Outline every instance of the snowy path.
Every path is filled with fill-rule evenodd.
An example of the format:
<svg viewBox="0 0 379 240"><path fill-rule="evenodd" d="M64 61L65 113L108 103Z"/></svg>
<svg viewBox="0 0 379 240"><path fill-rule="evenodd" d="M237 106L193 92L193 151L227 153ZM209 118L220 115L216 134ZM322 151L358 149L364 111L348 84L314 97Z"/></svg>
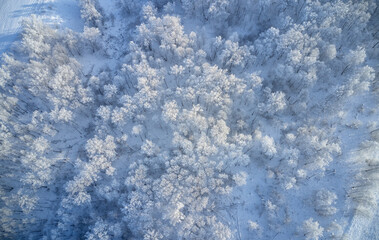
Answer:
<svg viewBox="0 0 379 240"><path fill-rule="evenodd" d="M377 219L378 221L378 212L375 216L376 220L372 219L368 219L368 218L363 216L357 215L353 217L350 227L347 234L348 238L346 239L351 240L355 240L359 239L364 240L375 240L379 239L379 233L375 231L378 228L376 224L378 224Z"/></svg>
<svg viewBox="0 0 379 240"><path fill-rule="evenodd" d="M29 17L33 14L38 15L38 17L51 24L59 24L64 27L68 26L75 31L81 31L83 23L80 17L80 10L77 1L73 0L0 0L0 54L7 50L10 46L18 37L21 30L21 23L23 19Z"/></svg>

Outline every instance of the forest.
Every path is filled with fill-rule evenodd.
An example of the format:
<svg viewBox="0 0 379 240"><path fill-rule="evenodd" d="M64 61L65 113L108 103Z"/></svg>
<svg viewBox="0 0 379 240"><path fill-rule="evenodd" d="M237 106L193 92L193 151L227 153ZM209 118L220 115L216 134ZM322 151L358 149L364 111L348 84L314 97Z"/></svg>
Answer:
<svg viewBox="0 0 379 240"><path fill-rule="evenodd" d="M0 239L177 240L234 240L261 239L266 240L379 239L379 229L375 223L379 218L379 1L374 0L132 0L78 0L84 28L80 31L47 23L34 15L24 19L19 40L0 59Z"/></svg>

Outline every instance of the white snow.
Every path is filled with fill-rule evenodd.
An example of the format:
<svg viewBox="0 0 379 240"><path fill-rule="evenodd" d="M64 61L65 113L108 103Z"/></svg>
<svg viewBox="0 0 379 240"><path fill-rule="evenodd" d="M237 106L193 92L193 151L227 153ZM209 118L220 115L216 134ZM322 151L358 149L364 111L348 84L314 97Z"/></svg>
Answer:
<svg viewBox="0 0 379 240"><path fill-rule="evenodd" d="M8 50L13 42L19 39L19 33L21 32L22 20L29 17L34 14L40 18L45 22L62 27L68 27L75 31L82 31L83 27L83 22L80 16L80 9L76 0L0 0L0 54Z"/></svg>
<svg viewBox="0 0 379 240"><path fill-rule="evenodd" d="M77 0L0 0L0 54L11 49L12 43L17 42L20 38L22 20L34 14L50 25L60 29L69 28L77 32L83 32L84 24L80 16L80 8ZM309 193L321 186L325 186L334 191L338 197L334 206L338 209L342 209L346 204L345 198L346 190L349 186L340 186L341 181L345 184L353 181L354 169L349 169L346 163L352 158L362 142L369 139L368 122L377 122L377 114L362 114L357 117L356 112L346 109L347 114L338 119L326 119L330 125L337 125L342 149L338 162L332 162L329 169L335 169L325 172L334 176L320 178L312 176L306 176L306 171L300 173L305 176L299 178L308 178L305 189ZM235 179L238 185L244 186L233 191L232 195L237 206L231 210L229 220L238 233L238 237L242 240L244 236L248 236L249 232L255 231L259 237L261 231L265 231L269 223L262 216L264 210L257 206L262 206L263 194L268 191L265 187L274 185L275 181L268 176L275 173L269 171L257 161L250 164L246 171L248 175L236 175ZM372 217L366 217L359 215L346 217L344 212L337 212L336 218L345 219L346 223L343 228L347 240L372 240L379 239L378 225L379 217L379 208ZM117 42L117 37L105 39L109 45L107 50L108 56L96 55L87 55L81 56L77 59L82 65L82 69L85 75L97 73L106 66L113 70L117 68L121 53L116 49L126 42ZM263 129L272 129L263 133L267 156L276 155L276 142L280 137L280 132L273 127L262 126ZM289 209L295 209L303 204L302 192L299 192L293 179L288 180L288 204ZM351 98L346 107L352 109L362 105L369 108L375 108L376 104L375 99L360 96L356 98ZM126 23L119 22L116 16L116 23L111 24L108 20L105 26L108 36L122 34L121 27L127 27ZM108 16L117 11L114 3L110 0L100 0L99 2L104 11ZM291 213L297 222L305 218L300 213L310 216L317 213L306 210L295 213ZM280 111L285 107L284 96L272 100ZM153 155L154 145L147 139L144 149L146 153ZM266 210L274 212L277 206L269 200L265 203ZM291 236L279 231L273 239L291 239ZM329 58L333 59L337 53L333 44ZM108 90L110 99L116 91L111 89L112 85ZM136 125L133 128L138 136L140 131ZM74 145L74 149L70 151L74 154L78 147ZM269 122L265 122L261 125L272 124ZM297 226L288 226L294 230ZM131 36L125 36L128 41ZM377 200L379 206L379 194ZM302 56L293 55L297 58ZM288 118L285 122L290 122Z"/></svg>

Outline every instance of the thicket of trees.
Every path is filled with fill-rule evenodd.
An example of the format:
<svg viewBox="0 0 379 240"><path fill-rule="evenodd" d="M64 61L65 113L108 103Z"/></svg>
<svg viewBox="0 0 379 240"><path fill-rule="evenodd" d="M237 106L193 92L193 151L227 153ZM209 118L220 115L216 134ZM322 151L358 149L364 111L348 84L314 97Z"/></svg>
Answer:
<svg viewBox="0 0 379 240"><path fill-rule="evenodd" d="M379 18L375 1L324 1L210 0L152 1L120 0L115 2L115 12L109 13L102 9L102 0L81 0L81 6L85 27L81 33L49 27L34 16L25 21L21 40L16 51L3 56L0 71L0 174L0 236L5 239L245 239L271 239L281 234L282 239L341 239L347 230L346 214L368 214L377 206L378 180L378 80L376 67L379 51L377 30L370 25ZM351 147L360 147L355 157L346 156ZM349 134L361 139L356 141L349 138ZM126 21L119 25L113 21Z"/></svg>

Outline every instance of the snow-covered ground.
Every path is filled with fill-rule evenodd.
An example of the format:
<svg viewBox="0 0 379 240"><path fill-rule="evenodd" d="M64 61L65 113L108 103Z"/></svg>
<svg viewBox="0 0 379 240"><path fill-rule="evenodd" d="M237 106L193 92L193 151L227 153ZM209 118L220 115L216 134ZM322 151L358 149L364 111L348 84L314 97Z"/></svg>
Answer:
<svg viewBox="0 0 379 240"><path fill-rule="evenodd" d="M19 35L21 31L22 24L22 20L29 17L34 14L45 22L54 25L62 27L68 27L75 31L83 31L83 22L80 16L80 9L76 0L0 0L0 54L8 50L12 43L19 39Z"/></svg>
<svg viewBox="0 0 379 240"><path fill-rule="evenodd" d="M80 15L80 8L77 0L0 0L0 53L10 51L12 43L20 40L21 26L22 20L34 14L54 28L69 28L77 32L82 32L85 24ZM376 115L358 116L361 127L347 129L346 125L352 125L357 118L356 112L351 111L351 115L347 114L346 118L337 120L327 119L331 125L340 125L336 130L340 132L342 152L342 156L338 156L338 162L334 161L330 165L330 173L334 178L324 177L320 179L310 176L308 182L310 190L303 190L310 192L324 186L336 192L339 198L335 207L341 210L345 205L345 189L350 186L340 186L338 180L345 184L355 175L349 175L353 170L346 167L346 163L352 158L362 142L368 139L370 134L366 127L369 122L377 122ZM119 51L118 47L125 47L125 40L131 40L131 36L121 36L121 34L136 32L134 23L139 21L131 17L123 19L125 22L118 21L117 6L113 4L111 0L99 0L98 2L102 8L106 17L105 24L102 28L105 44L110 44L106 49L106 54L102 52L95 55L81 55L76 57L82 66L82 70L85 76L98 74L105 69L113 71L119 67L119 61L124 61L123 57L125 49ZM246 227L239 227L251 220L253 209L260 204L262 200L257 192L266 192L263 188L269 185L275 185L274 181L267 183L266 169L258 164L261 163L254 162L245 169L255 173L247 178L247 184L233 192L236 206L233 211L228 213L231 218L240 240L244 240L243 236L248 236L250 230ZM347 220L344 230L345 236L350 240L372 240L379 239L379 210L375 209L376 213L371 217L343 215L346 212L337 212L334 217ZM287 200L289 209L295 209L303 203L302 193L292 188L293 194ZM372 102L370 98L360 97L353 102L347 107L356 108L362 105L369 108L374 108L376 103ZM278 141L281 133L272 128L272 132L263 132L273 137ZM275 235L274 239L292 239L286 233L280 232ZM184 26L197 25L188 19ZM72 158L76 158L80 155L71 150ZM375 61L372 65L377 73L378 65ZM67 133L61 133L56 136L67 137ZM69 146L78 151L80 146ZM312 207L308 215L315 214ZM264 123L261 128L270 129ZM376 194L378 204L379 206L379 194ZM295 218L303 219L303 217L294 215ZM123 31L121 29L127 27L131 28ZM261 224L270 224L262 220ZM83 128L90 129L89 124ZM296 226L291 226L295 232ZM76 138L75 132L71 137ZM88 123L82 121L83 126ZM116 79L118 75L111 76ZM261 226L263 230L267 226Z"/></svg>

